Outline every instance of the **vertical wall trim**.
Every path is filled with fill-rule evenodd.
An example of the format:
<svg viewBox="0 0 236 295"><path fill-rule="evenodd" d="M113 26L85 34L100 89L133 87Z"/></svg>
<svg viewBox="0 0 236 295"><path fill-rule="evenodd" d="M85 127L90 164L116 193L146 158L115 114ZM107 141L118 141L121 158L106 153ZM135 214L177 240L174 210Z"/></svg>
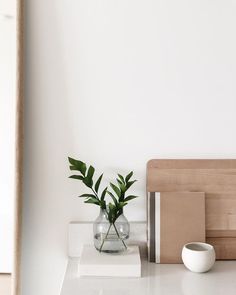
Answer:
<svg viewBox="0 0 236 295"><path fill-rule="evenodd" d="M21 241L22 214L22 210L23 172L23 87L23 26L23 0L16 0L17 2L16 22L17 30L17 44L16 42L17 49L16 64L17 62L16 79L16 142L16 160L15 183L15 210L14 219L15 217L14 226L14 262L12 276L12 288L11 295L20 295L20 275Z"/></svg>

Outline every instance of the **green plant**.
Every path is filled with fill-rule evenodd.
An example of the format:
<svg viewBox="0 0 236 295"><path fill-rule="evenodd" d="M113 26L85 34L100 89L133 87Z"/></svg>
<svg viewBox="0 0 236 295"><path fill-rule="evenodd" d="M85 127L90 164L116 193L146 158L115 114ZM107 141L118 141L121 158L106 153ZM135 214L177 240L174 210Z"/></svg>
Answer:
<svg viewBox="0 0 236 295"><path fill-rule="evenodd" d="M115 224L115 222L119 216L123 213L123 209L128 203L130 201L138 197L137 196L131 195L125 196L128 190L137 180L131 180L133 174L132 170L127 176L123 176L120 174L118 174L116 180L116 184L110 183L109 187L106 187L100 192L99 188L103 177L103 173L95 180L94 173L95 175L95 168L90 165L87 169L87 165L83 162L70 157L68 158L70 165L70 170L75 171L80 174L72 175L69 177L83 182L91 191L91 193L85 193L79 196L80 197L85 198L85 203L94 204L98 206L102 209L106 211L107 218L110 224L110 228L112 224L115 229L118 236L119 237ZM106 196L109 195L113 201L107 203ZM122 241L125 247L126 246L123 240ZM109 232L108 230L107 236Z"/></svg>

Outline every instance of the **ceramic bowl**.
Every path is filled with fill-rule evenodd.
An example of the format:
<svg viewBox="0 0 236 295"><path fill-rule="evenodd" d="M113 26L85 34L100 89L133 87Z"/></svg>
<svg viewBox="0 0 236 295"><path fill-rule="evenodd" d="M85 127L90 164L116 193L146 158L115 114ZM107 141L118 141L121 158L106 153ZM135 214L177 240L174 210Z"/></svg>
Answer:
<svg viewBox="0 0 236 295"><path fill-rule="evenodd" d="M186 267L187 268L193 272L202 273L202 272L206 272L210 270L214 264L215 260L215 251L213 246L209 244L199 242L195 242L184 245L182 252L182 258L183 262Z"/></svg>

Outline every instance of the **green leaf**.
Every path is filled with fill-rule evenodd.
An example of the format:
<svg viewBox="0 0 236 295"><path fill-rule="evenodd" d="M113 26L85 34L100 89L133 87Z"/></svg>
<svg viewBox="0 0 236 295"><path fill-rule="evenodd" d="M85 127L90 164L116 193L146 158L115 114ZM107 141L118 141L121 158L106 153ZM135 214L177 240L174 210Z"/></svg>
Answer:
<svg viewBox="0 0 236 295"><path fill-rule="evenodd" d="M111 210L109 210L108 213L108 219L111 224L113 221L113 215Z"/></svg>
<svg viewBox="0 0 236 295"><path fill-rule="evenodd" d="M127 190L138 180L134 180L134 181L127 182L126 186L126 190Z"/></svg>
<svg viewBox="0 0 236 295"><path fill-rule="evenodd" d="M116 197L109 191L107 191L107 192L111 197L115 205L119 204L118 203Z"/></svg>
<svg viewBox="0 0 236 295"><path fill-rule="evenodd" d="M68 157L68 159L71 165L70 169L73 170L77 170L81 172L81 174L85 176L86 171L87 167L86 169L86 164L83 162L79 160L74 159L70 157ZM71 167L73 166L74 168Z"/></svg>
<svg viewBox="0 0 236 295"><path fill-rule="evenodd" d="M118 177L121 179L122 183L126 184L125 183L125 180L123 176L119 174L118 173Z"/></svg>
<svg viewBox="0 0 236 295"><path fill-rule="evenodd" d="M119 179L116 179L118 183L121 193L121 196L123 192L124 194L126 190L126 185L122 183Z"/></svg>
<svg viewBox="0 0 236 295"><path fill-rule="evenodd" d="M110 203L109 202L108 208L109 206L108 216L109 222L113 223L116 219L117 211L116 206L114 204Z"/></svg>
<svg viewBox="0 0 236 295"><path fill-rule="evenodd" d="M108 215L109 215L109 213L112 218L112 220L114 220L116 216L116 212L117 210L115 205L111 203L109 203L108 208L109 206L109 211Z"/></svg>
<svg viewBox="0 0 236 295"><path fill-rule="evenodd" d="M116 178L117 182L119 185L119 186L123 184L118 178Z"/></svg>
<svg viewBox="0 0 236 295"><path fill-rule="evenodd" d="M121 196L119 197L119 201L122 202L123 201L125 196L125 192L121 192Z"/></svg>
<svg viewBox="0 0 236 295"><path fill-rule="evenodd" d="M90 181L92 180L87 177L86 176L83 180L83 182L87 187L92 188L93 183Z"/></svg>
<svg viewBox="0 0 236 295"><path fill-rule="evenodd" d="M81 167L81 173L85 176L87 168L86 169L86 165L84 162Z"/></svg>
<svg viewBox="0 0 236 295"><path fill-rule="evenodd" d="M132 171L126 176L125 181L127 184L128 182L133 175L133 171Z"/></svg>
<svg viewBox="0 0 236 295"><path fill-rule="evenodd" d="M77 160L70 157L68 157L69 163L74 166L79 166L82 162Z"/></svg>
<svg viewBox="0 0 236 295"><path fill-rule="evenodd" d="M86 177L87 177L92 185L93 182L93 177L95 170L93 166L89 166L88 172Z"/></svg>
<svg viewBox="0 0 236 295"><path fill-rule="evenodd" d="M107 186L103 191L101 196L101 200L102 202L105 198L105 196L107 192Z"/></svg>
<svg viewBox="0 0 236 295"><path fill-rule="evenodd" d="M98 192L99 188L103 175L103 173L98 179L95 185L95 189L96 193Z"/></svg>
<svg viewBox="0 0 236 295"><path fill-rule="evenodd" d="M78 168L74 166L70 166L70 168L69 166L70 170L74 170L79 171L79 169Z"/></svg>
<svg viewBox="0 0 236 295"><path fill-rule="evenodd" d="M92 194L83 194L78 197L84 197L88 198L93 197L91 198L96 198L96 196Z"/></svg>
<svg viewBox="0 0 236 295"><path fill-rule="evenodd" d="M83 176L79 175L72 175L68 177L70 178L79 180L83 180L85 178Z"/></svg>
<svg viewBox="0 0 236 295"><path fill-rule="evenodd" d="M100 202L100 206L102 209L106 209L106 201L105 200L101 200Z"/></svg>
<svg viewBox="0 0 236 295"><path fill-rule="evenodd" d="M94 198L89 198L89 199L84 202L84 203L88 203L98 205L100 206L100 204L99 200L98 200Z"/></svg>
<svg viewBox="0 0 236 295"><path fill-rule="evenodd" d="M121 194L121 193L120 189L115 185L112 183L110 183L110 185L114 191L117 195L119 198Z"/></svg>
<svg viewBox="0 0 236 295"><path fill-rule="evenodd" d="M139 196L130 195L128 196L124 199L124 202L127 202L138 197Z"/></svg>
<svg viewBox="0 0 236 295"><path fill-rule="evenodd" d="M126 204L127 206L127 202L119 202L118 207L120 209L122 209Z"/></svg>
<svg viewBox="0 0 236 295"><path fill-rule="evenodd" d="M114 213L116 210L116 206L114 204L110 203L109 204L109 210L110 210Z"/></svg>

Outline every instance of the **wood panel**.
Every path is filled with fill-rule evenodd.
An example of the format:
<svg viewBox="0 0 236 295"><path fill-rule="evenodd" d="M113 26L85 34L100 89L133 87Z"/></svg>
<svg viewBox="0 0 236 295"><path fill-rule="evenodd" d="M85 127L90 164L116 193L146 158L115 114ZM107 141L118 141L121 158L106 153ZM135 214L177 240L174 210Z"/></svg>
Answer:
<svg viewBox="0 0 236 295"><path fill-rule="evenodd" d="M232 237L236 237L236 230L207 230L206 232L206 236L210 238L215 238L220 237L225 238Z"/></svg>
<svg viewBox="0 0 236 295"><path fill-rule="evenodd" d="M223 238L219 237L211 238L207 237L209 238L206 238L206 242L214 246L214 248L216 252L216 259L221 260L229 260L236 259L236 237L232 238Z"/></svg>
<svg viewBox="0 0 236 295"><path fill-rule="evenodd" d="M217 230L215 231L222 230L236 230L236 194L230 193L221 193L217 194L206 194L207 198L206 199L206 229L209 230Z"/></svg>
<svg viewBox="0 0 236 295"><path fill-rule="evenodd" d="M216 244L217 248L218 258L223 259L236 258L236 252L232 251L231 247L232 243L232 238L236 237L236 159L230 159L218 160L214 159L210 160L196 159L186 160L176 159L170 160L152 160L147 163L147 191L149 192L162 191L160 192L180 191L205 192L206 202L206 233L207 237L211 238L214 243L218 238L222 238L221 243ZM228 244L229 249L225 250ZM225 243L223 248L223 240ZM225 251L226 255L222 255Z"/></svg>

